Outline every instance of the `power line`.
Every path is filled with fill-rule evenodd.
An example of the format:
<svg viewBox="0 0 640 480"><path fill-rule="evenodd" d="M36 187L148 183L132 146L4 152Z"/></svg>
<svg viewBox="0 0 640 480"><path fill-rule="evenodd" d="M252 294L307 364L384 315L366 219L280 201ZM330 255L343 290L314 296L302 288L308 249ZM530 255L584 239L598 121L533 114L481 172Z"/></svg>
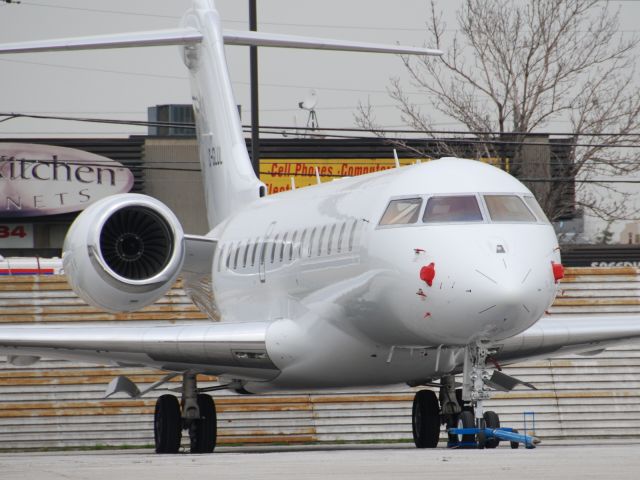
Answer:
<svg viewBox="0 0 640 480"><path fill-rule="evenodd" d="M136 76L145 77L162 78L185 81L189 78L186 76L167 75L161 74L156 74L141 72L136 72L106 69L91 67L84 67L68 65L46 63L42 62L36 62L20 60L8 59L2 58L0 62L16 63L21 64L65 69L83 71L91 71L101 73L108 73L112 74Z"/></svg>
<svg viewBox="0 0 640 480"><path fill-rule="evenodd" d="M58 5L44 4L27 1L13 2L14 3L20 3L27 6L34 7L41 7L45 8L69 10L105 14L113 14L131 16L151 17L176 20L181 17L140 12L122 11L113 10L97 9L82 7L75 7Z"/></svg>
<svg viewBox="0 0 640 480"><path fill-rule="evenodd" d="M609 183L632 184L640 184L640 179L578 179L570 177L540 177L528 178L524 177L518 179L521 181L535 183L583 183L598 184ZM201 168L171 167L167 167L147 166L147 163L141 164L127 164L126 162L122 164L127 168L133 171L167 171L188 173L187 172L197 173L201 172ZM99 167L112 167L112 162L83 162L71 161L67 162L63 159L58 159L58 162L65 162L66 164ZM260 170L260 175L266 175L278 177L302 176L315 177L317 173L297 173L294 175L283 175L267 171ZM353 176L351 175L320 173L320 178L343 178ZM38 163L43 162L43 160L19 159L27 163ZM390 164L388 169L396 168ZM266 157L263 161L270 161ZM365 163L361 163L361 165L371 165Z"/></svg>
<svg viewBox="0 0 640 480"><path fill-rule="evenodd" d="M458 131L438 130L422 131L393 129L395 130L379 130L375 132L395 134L409 133L416 135L426 135L441 134L475 136L476 138L452 138L448 139L436 138L430 138L429 140L438 142L504 146L511 145L523 146L521 145L541 146L540 143L529 141L507 140L498 138L484 139L476 137L485 135L494 136L504 135L507 139L519 136L528 137L544 135L522 132ZM71 117L0 112L0 117L7 117L3 121L18 118L42 119L137 126L142 127L154 126L159 127L169 127L189 129L195 129L195 125L191 123L154 122L129 120ZM307 136L324 138L328 137L337 138L370 139L372 132L363 129L353 128L324 128L320 131L308 127L263 126L260 129L262 133L278 135L298 135L300 131L304 131ZM622 133L618 132L600 133L579 132L575 133L565 132L563 133L553 133L554 136L577 137L640 137L640 133ZM555 143L572 147L631 148L640 148L640 143L613 145L602 143L582 143L567 141ZM369 136L343 134L343 132L367 133ZM244 130L251 128L245 124ZM337 134L328 132L335 132L341 132Z"/></svg>

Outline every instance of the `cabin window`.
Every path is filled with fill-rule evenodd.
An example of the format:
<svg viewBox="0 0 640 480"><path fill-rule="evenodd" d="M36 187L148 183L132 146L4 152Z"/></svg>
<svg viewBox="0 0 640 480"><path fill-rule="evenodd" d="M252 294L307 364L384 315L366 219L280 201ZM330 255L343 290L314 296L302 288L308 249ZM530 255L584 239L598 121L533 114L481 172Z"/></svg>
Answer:
<svg viewBox="0 0 640 480"><path fill-rule="evenodd" d="M524 199L525 202L529 208L534 214L538 219L540 221L546 223L550 223L546 215L537 201L533 196L525 196Z"/></svg>
<svg viewBox="0 0 640 480"><path fill-rule="evenodd" d="M422 202L422 198L407 198L405 199L401 199L391 200L388 205L379 223L381 225L389 225L412 224L417 222Z"/></svg>
<svg viewBox="0 0 640 480"><path fill-rule="evenodd" d="M524 203L521 198L515 195L484 195L485 202L487 206L492 221L501 222L536 222L536 218L529 210Z"/></svg>
<svg viewBox="0 0 640 480"><path fill-rule="evenodd" d="M469 195L461 195L457 196L437 196L429 198L423 217L423 222L427 223L442 222L475 222L482 221L483 219L476 197Z"/></svg>
<svg viewBox="0 0 640 480"><path fill-rule="evenodd" d="M285 247L287 244L288 232L286 232L283 237L281 244L280 252L279 257L279 261L282 262L283 262L284 258L284 253Z"/></svg>
<svg viewBox="0 0 640 480"><path fill-rule="evenodd" d="M304 229L302 233L298 250L298 258L302 258L303 255L305 251L305 242L307 234L307 229Z"/></svg>
<svg viewBox="0 0 640 480"><path fill-rule="evenodd" d="M268 246L268 238L266 237L261 241L260 252L260 257L259 261L261 269L265 264L266 256L266 254Z"/></svg>
<svg viewBox="0 0 640 480"><path fill-rule="evenodd" d="M275 255L278 243L279 234L278 234L274 237L271 253L271 263L273 264L275 260Z"/></svg>
<svg viewBox="0 0 640 480"><path fill-rule="evenodd" d="M353 250L353 247L355 239L356 228L358 223L357 219L353 221L353 223L350 232L348 244L348 250L351 251Z"/></svg>
<svg viewBox="0 0 640 480"><path fill-rule="evenodd" d="M233 244L230 244L227 254L226 260L225 264L227 269L230 269L230 265L231 259L233 252Z"/></svg>
<svg viewBox="0 0 640 480"><path fill-rule="evenodd" d="M253 244L252 252L251 257L251 265L252 267L255 266L256 255L258 247L259 242L259 238L256 238L256 240Z"/></svg>
<svg viewBox="0 0 640 480"><path fill-rule="evenodd" d="M247 266L248 256L250 248L250 243L248 240L247 243L245 245L243 256L243 268L246 268Z"/></svg>
<svg viewBox="0 0 640 480"><path fill-rule="evenodd" d="M235 255L234 256L233 269L236 270L238 266L238 261L241 248L241 243L240 241L236 247Z"/></svg>
<svg viewBox="0 0 640 480"><path fill-rule="evenodd" d="M298 231L294 231L293 234L291 241L289 253L289 261L292 261L293 259L293 254L296 242L297 236Z"/></svg>
<svg viewBox="0 0 640 480"><path fill-rule="evenodd" d="M317 228L314 227L311 232L309 239L307 252L307 257L311 257L313 248L314 240Z"/></svg>
<svg viewBox="0 0 640 480"><path fill-rule="evenodd" d="M225 257L226 245L224 245L220 251L218 257L217 271L220 272Z"/></svg>
<svg viewBox="0 0 640 480"><path fill-rule="evenodd" d="M337 252L340 253L342 249L342 244L347 224L346 220L345 222L342 223L338 237Z"/></svg>
<svg viewBox="0 0 640 480"><path fill-rule="evenodd" d="M326 226L323 226L320 232L320 234L318 242L318 248L317 255L320 256L322 255L322 246L324 239L326 230Z"/></svg>
<svg viewBox="0 0 640 480"><path fill-rule="evenodd" d="M334 237L336 228L336 224L333 224L330 231L328 240L327 245L327 254L331 256L332 249L332 245L334 241Z"/></svg>

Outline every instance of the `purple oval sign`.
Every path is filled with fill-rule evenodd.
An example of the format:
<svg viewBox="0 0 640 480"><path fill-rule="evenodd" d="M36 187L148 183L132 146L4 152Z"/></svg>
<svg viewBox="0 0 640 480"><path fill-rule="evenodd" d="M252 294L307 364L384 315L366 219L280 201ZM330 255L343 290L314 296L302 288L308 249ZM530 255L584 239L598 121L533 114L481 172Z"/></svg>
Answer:
<svg viewBox="0 0 640 480"><path fill-rule="evenodd" d="M71 148L45 145L18 143L0 143L0 218L8 218L51 215L82 210L95 201L113 194L127 192L131 189L134 179L130 170L119 163L106 157Z"/></svg>

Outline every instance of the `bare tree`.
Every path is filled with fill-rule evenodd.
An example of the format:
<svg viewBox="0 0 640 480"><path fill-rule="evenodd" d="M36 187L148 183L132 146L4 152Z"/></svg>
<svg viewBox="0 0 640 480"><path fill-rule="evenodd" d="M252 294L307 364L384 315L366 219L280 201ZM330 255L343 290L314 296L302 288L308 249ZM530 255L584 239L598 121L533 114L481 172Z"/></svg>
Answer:
<svg viewBox="0 0 640 480"><path fill-rule="evenodd" d="M635 79L635 59L639 38L626 38L619 30L618 11L612 11L608 3L597 0L536 0L520 1L498 0L466 0L457 15L457 28L450 38L442 17L431 0L427 43L445 51L442 58L425 57L403 58L413 84L427 94L435 109L475 133L476 156L505 157L505 145L512 145L509 155L512 169L536 194L551 219L561 218L569 206L560 199L570 197L574 176L583 181L595 181L605 175L628 173L640 169L633 149L624 149L637 140L628 134L640 132L640 94ZM539 135L552 121L566 121L570 127L562 130L570 133L570 163L559 165L534 153L525 154L525 146L541 143ZM625 194L610 183L602 183L616 201L604 202L584 190L585 182L577 182L577 205L606 220L634 216L638 213L630 210ZM393 79L389 91L398 104L405 122L418 131L429 132L434 130L432 119L416 106L398 79ZM372 109L362 105L356 119L362 127L376 129Z"/></svg>

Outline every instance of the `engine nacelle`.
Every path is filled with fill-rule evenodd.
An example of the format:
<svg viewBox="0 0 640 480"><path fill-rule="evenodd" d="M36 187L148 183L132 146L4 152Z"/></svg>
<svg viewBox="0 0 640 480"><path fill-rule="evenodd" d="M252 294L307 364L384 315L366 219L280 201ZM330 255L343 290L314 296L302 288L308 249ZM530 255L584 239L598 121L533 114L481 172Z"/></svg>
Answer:
<svg viewBox="0 0 640 480"><path fill-rule="evenodd" d="M113 312L119 312L137 310L156 301L170 289L181 270L185 255L183 231L178 219L166 205L151 197L139 194L119 194L97 201L82 212L72 224L65 239L63 251L63 266L69 282L76 293L85 301L99 308Z"/></svg>

